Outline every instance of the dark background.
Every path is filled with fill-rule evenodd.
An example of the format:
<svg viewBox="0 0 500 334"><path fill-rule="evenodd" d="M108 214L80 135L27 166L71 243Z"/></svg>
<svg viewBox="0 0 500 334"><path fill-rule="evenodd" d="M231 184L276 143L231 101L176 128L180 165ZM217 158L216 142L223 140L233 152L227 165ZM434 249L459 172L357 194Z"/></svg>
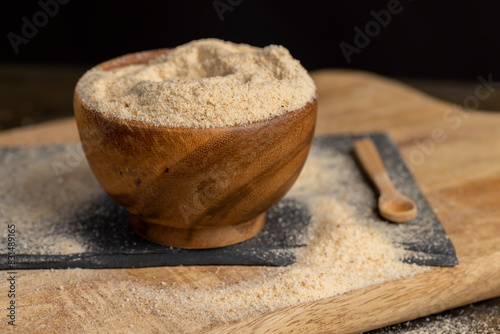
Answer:
<svg viewBox="0 0 500 334"><path fill-rule="evenodd" d="M259 46L282 44L310 71L325 68L347 68L367 70L399 79L433 79L434 90L443 93L442 99L455 94L457 85L451 93L443 90L451 80L470 83L468 90L458 97L458 103L474 89L480 75L486 78L491 74L494 81L500 81L500 26L498 2L400 0L401 12L391 16L390 24L383 28L356 54L351 55L351 62L347 61L339 46L343 42L354 45L355 27L364 30L367 23L374 21L371 11L379 12L388 8L389 1L292 1L246 0L109 1L59 0L56 10L52 5L53 17L40 15L42 8L38 0L4 2L0 11L1 47L0 64L0 129L29 124L72 114L71 97L75 83L84 71L97 63L123 54L144 50L177 46L195 39L211 37ZM26 21L33 23L36 18L41 21L40 27L20 44L17 53L8 38L14 34L23 38L23 27ZM419 89L432 91L427 80ZM44 4L55 4L57 0L40 0Z"/></svg>
<svg viewBox="0 0 500 334"><path fill-rule="evenodd" d="M365 24L374 19L369 12L388 8L388 1L308 1L222 0L218 3L228 4L233 10L226 10L221 21L212 0L194 1L136 1L128 3L121 1L85 1L73 0L59 6L58 13L48 21L28 43L20 45L16 55L6 35L10 32L21 34L23 15L32 22L33 15L42 8L36 1L10 1L3 4L1 21L2 27L1 62L18 62L91 65L122 54L142 50L175 46L200 38L213 37L260 46L271 44L283 44L309 70L330 67L343 67L363 69L391 76L415 76L475 79L479 74L500 73L500 26L498 1L443 1L401 0L402 12L392 16L389 25L381 30L359 54L354 54L351 63L347 63L339 47L340 42L353 43L355 25L364 30Z"/></svg>

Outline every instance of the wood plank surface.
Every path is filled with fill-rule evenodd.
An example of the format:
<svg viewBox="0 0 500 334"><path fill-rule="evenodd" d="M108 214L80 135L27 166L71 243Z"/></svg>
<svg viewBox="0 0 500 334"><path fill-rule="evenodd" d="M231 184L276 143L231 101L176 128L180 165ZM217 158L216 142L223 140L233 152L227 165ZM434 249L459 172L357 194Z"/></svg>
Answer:
<svg viewBox="0 0 500 334"><path fill-rule="evenodd" d="M284 309L238 322L207 329L204 333L294 333L358 332L401 322L500 295L500 114L475 111L465 112L406 87L394 81L363 72L332 70L323 70L312 74L318 86L319 100L317 134L342 134L381 131L388 132L396 143L424 193L456 247L460 265L453 268L434 268L422 274L355 291L342 295ZM213 267L207 266L108 270L19 270L18 293L19 330L41 332L140 332L147 333L166 332L164 316L143 312L143 297L136 293L132 295L124 282L132 282L146 286L162 282L168 285L172 283L191 288L198 286L209 287L257 277L263 269L258 267ZM78 140L74 121L70 119L0 133L0 145L6 146L51 144ZM1 293L0 305L8 305L7 295ZM0 331L7 325L2 320Z"/></svg>

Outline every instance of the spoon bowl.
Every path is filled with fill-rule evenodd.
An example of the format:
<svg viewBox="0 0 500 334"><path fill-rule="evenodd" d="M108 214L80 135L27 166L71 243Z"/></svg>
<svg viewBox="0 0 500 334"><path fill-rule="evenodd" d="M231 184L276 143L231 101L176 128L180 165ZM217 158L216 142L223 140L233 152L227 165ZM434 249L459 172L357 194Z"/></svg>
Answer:
<svg viewBox="0 0 500 334"><path fill-rule="evenodd" d="M403 223L415 218L417 214L417 206L414 201L403 195L396 190L389 177L375 145L371 139L359 139L354 144L354 150L356 154L368 175L377 188L380 194L378 205L379 212L382 217L390 221L397 223Z"/></svg>
<svg viewBox="0 0 500 334"><path fill-rule="evenodd" d="M385 194L379 197L378 206L380 215L384 218L390 221L398 223L402 223L411 220L415 218L417 213L417 207L414 201L403 195L398 193L389 195Z"/></svg>

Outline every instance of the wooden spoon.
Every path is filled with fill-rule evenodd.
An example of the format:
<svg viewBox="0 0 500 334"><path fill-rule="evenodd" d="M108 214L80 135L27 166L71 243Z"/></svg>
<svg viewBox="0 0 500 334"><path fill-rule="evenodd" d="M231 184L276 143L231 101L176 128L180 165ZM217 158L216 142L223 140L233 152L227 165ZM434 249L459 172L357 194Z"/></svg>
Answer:
<svg viewBox="0 0 500 334"><path fill-rule="evenodd" d="M409 221L416 217L417 211L417 207L414 201L403 195L396 190L387 173L376 147L371 139L366 138L355 141L354 146L354 150L361 163L380 193L378 204L379 213L383 218L396 223L401 223Z"/></svg>

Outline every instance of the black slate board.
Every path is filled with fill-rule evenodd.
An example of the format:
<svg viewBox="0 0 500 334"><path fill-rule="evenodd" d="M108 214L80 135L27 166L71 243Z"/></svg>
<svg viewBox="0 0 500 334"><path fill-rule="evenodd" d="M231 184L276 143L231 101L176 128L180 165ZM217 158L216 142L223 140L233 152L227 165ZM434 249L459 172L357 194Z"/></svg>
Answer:
<svg viewBox="0 0 500 334"><path fill-rule="evenodd" d="M454 266L459 264L454 247L452 243L439 221L433 210L423 195L406 165L400 155L396 146L386 134L372 134L368 135L318 137L314 144L325 149L334 148L338 152L350 155L353 160L357 161L353 149L353 142L358 139L370 137L376 145L387 171L395 187L403 194L415 201L418 211L416 218L403 224L388 223L393 230L398 231L393 235L398 235L398 239L393 241L408 252L404 262L428 266ZM374 202L373 209L373 214L379 216ZM361 172L365 182L370 183L366 175ZM378 197L374 190L374 198Z"/></svg>
<svg viewBox="0 0 500 334"><path fill-rule="evenodd" d="M22 212L24 203L20 201L12 205L12 196L24 197L15 193L31 191L30 185L37 189L53 189L54 182L59 182L57 194L48 194L44 197L70 196L75 192L67 175L83 175L89 179L78 179L82 186L94 182L79 146L75 145L58 145L35 148L0 148L0 202L10 200L10 205L0 206L0 225L2 229L2 245L7 245L7 225L16 224L16 241L18 245L15 254L15 264L13 268L8 265L8 252L5 246L0 255L0 269L84 268L120 268L185 265L247 265L286 266L295 262L295 249L306 246L303 240L312 217L306 206L295 199L285 198L268 212L265 228L254 238L236 245L211 250L184 250L161 246L142 239L134 234L128 223L128 213L116 204L98 187L91 198L81 198L69 212L43 216L32 226L48 226L40 230L36 238L23 243L23 226L30 226L15 221L10 212L16 204ZM369 135L376 143L389 174L400 191L414 200L419 207L419 214L413 221L396 227L401 235L407 235L406 240L396 242L409 251L405 262L435 266L455 266L458 262L452 244L403 162L396 147L385 134ZM49 242L58 236L69 233L87 246L84 252L73 254L61 255L42 248L41 254L25 251L37 247L37 242ZM329 136L315 138L314 146L353 158L352 147L353 140L363 136ZM36 174L41 170L51 170L51 172ZM31 176L30 182L19 182ZM48 164L50 168L41 168Z"/></svg>

